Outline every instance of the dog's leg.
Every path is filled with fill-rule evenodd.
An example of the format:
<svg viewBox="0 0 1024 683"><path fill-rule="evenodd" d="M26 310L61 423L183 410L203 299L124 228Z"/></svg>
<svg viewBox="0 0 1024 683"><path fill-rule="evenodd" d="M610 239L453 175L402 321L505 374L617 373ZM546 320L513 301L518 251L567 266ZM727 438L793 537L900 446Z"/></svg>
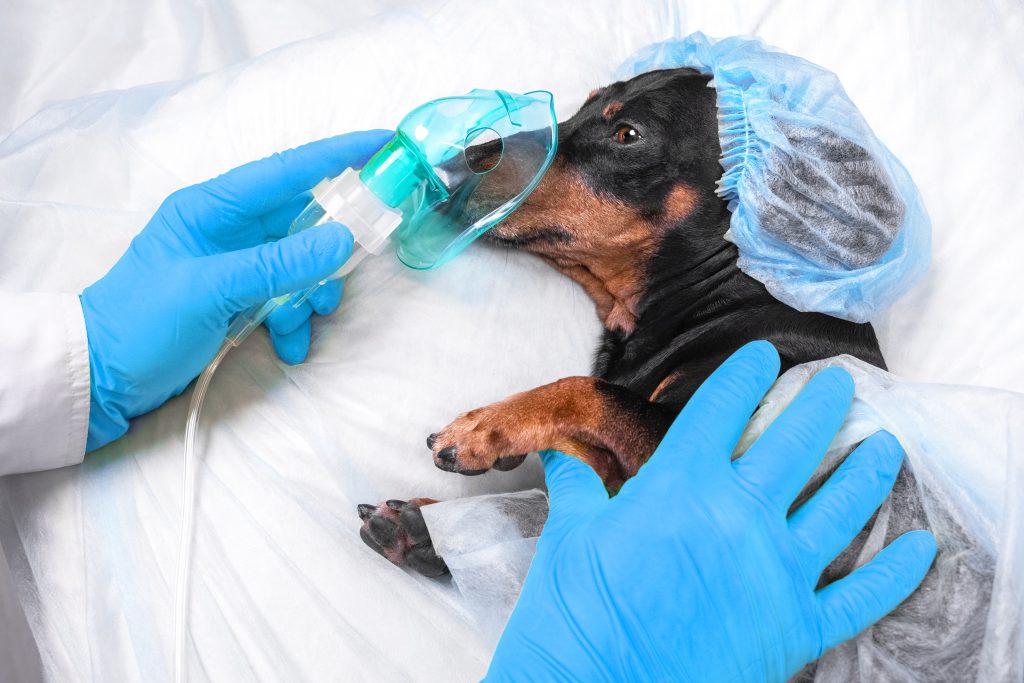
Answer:
<svg viewBox="0 0 1024 683"><path fill-rule="evenodd" d="M427 442L433 453L435 464L442 469L469 475L481 473L492 468L507 470L519 465L532 450L555 449L577 457L591 465L611 491L615 491L649 458L678 412L677 407L653 402L626 389L597 378L580 376L568 378L516 395L497 403L465 413L439 432L430 436Z"/></svg>
<svg viewBox="0 0 1024 683"><path fill-rule="evenodd" d="M439 433L430 435L427 442L435 454L435 461L442 469L469 474L478 474L490 468L506 470L518 466L530 451L554 448L578 457L592 466L611 491L617 490L651 455L678 411L678 407L652 402L619 386L591 377L572 377L514 396L495 404L464 414ZM358 511L363 524L360 534L364 542L394 564L412 569L427 576L439 576L448 572L447 566L434 550L420 508L437 501L421 498L408 501L390 500L379 505L359 505Z"/></svg>
<svg viewBox="0 0 1024 683"><path fill-rule="evenodd" d="M435 552L421 511L422 507L438 501L426 498L417 498L409 501L390 500L377 506L366 504L358 505L358 514L364 523L360 531L361 538L370 547L396 565L410 568L428 577L440 576L449 573L446 564Z"/></svg>

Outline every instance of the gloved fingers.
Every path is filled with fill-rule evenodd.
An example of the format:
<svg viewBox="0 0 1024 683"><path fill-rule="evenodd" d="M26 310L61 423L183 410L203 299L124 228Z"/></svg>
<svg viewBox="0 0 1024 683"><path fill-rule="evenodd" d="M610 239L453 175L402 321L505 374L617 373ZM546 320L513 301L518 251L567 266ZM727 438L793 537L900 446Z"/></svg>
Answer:
<svg viewBox="0 0 1024 683"><path fill-rule="evenodd" d="M833 474L811 498L790 516L789 524L794 540L803 552L802 560L809 578L815 583L828 564L847 546L868 521L890 492L898 474L904 455L902 447L894 436L883 431L871 436L853 451Z"/></svg>
<svg viewBox="0 0 1024 683"><path fill-rule="evenodd" d="M294 331L315 312L319 315L326 315L334 311L340 302L342 290L342 280L327 280L323 285L317 286L313 293L302 303L295 305L305 294L301 292L294 293L289 301L277 307L266 320L267 328L279 335L285 335Z"/></svg>
<svg viewBox="0 0 1024 683"><path fill-rule="evenodd" d="M227 316L276 297L306 289L337 271L352 252L352 236L344 227L334 223L327 223L281 239L277 241L242 250L195 259L199 276L211 283L213 302Z"/></svg>
<svg viewBox="0 0 1024 683"><path fill-rule="evenodd" d="M787 509L819 465L830 443L842 425L854 395L854 383L849 373L839 367L829 367L820 371L811 379L779 417L775 419L747 452L733 464L735 473L753 489L783 510Z"/></svg>
<svg viewBox="0 0 1024 683"><path fill-rule="evenodd" d="M918 587L930 568L937 551L935 538L930 531L920 530L903 534L879 552L873 560L848 575L816 592L821 622L822 652L854 636L879 620L899 605Z"/></svg>
<svg viewBox="0 0 1024 683"><path fill-rule="evenodd" d="M681 468L727 466L731 453L756 407L777 377L780 365L779 354L768 341L757 341L746 344L729 357L698 389L669 429L651 460L641 468L634 480L644 484L627 482L631 489L643 488L649 482L660 482L677 490L677 477L668 475L679 472Z"/></svg>
<svg viewBox="0 0 1024 683"><path fill-rule="evenodd" d="M269 330L278 335L286 335L296 330L301 324L309 319L313 312L313 308L308 300L296 306L292 303L302 296L297 292L290 300L280 305L267 317L266 324Z"/></svg>
<svg viewBox="0 0 1024 683"><path fill-rule="evenodd" d="M260 216L256 220L259 224L258 229L254 230L252 236L255 241L253 246L268 237L277 238L285 236L294 221L301 213L312 199L312 192L304 191L287 200L283 204Z"/></svg>
<svg viewBox="0 0 1024 683"><path fill-rule="evenodd" d="M549 496L549 524L561 524L568 520L585 516L610 499L600 478L589 465L576 458L554 450L548 450L539 453L544 466L545 478Z"/></svg>
<svg viewBox="0 0 1024 683"><path fill-rule="evenodd" d="M303 363L308 354L311 336L311 321L307 318L301 322L297 328L286 334L279 334L270 329L270 335L273 347L279 358L286 363L292 365Z"/></svg>
<svg viewBox="0 0 1024 683"><path fill-rule="evenodd" d="M344 280L340 278L326 281L315 290L309 298L308 301L311 305L314 312L319 315L328 315L337 309L343 294L344 288Z"/></svg>
<svg viewBox="0 0 1024 683"><path fill-rule="evenodd" d="M336 176L349 167L360 167L393 136L393 131L371 130L345 134L306 144L238 167L204 183L179 191L174 199L189 207L189 214L194 220L222 225L229 230L241 224L252 223L260 216L280 206L300 193L310 189L325 178Z"/></svg>

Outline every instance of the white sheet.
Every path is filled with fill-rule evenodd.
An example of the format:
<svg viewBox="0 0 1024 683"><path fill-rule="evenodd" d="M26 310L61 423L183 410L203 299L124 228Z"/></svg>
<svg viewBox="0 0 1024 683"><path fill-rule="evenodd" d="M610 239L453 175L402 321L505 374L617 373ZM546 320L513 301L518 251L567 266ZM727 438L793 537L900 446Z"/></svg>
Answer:
<svg viewBox="0 0 1024 683"><path fill-rule="evenodd" d="M916 177L934 220L935 265L930 276L878 325L891 370L912 379L989 385L1024 391L1022 292L1014 265L1024 246L1016 166L1024 151L1015 120L1024 107L1022 8L1009 2L937 7L930 3L798 3L432 2L412 7L366 2L357 9L306 0L279 11L269 3L229 5L191 14L174 2L112 5L90 17L19 9L6 29L13 98L0 103L1 122L18 123L48 98L196 74L293 39L337 29L187 82L143 86L50 105L0 142L0 287L17 290L74 291L101 275L168 192L269 152L344 130L392 124L416 103L479 86L553 89L563 118L635 48L697 28L714 35L755 31L771 42L835 70L878 133ZM536 486L540 476L535 460L520 470L467 479L433 469L422 439L461 411L558 377L586 372L597 331L591 304L578 288L530 258L481 247L434 274L412 273L386 258L367 263L352 277L340 312L317 326L311 363L287 369L274 361L264 336L256 335L226 360L214 381L204 415L206 460L200 475L192 612L194 679L468 680L483 673L488 654L444 589L396 570L360 544L353 505L389 497L450 496ZM186 396L137 421L128 437L70 470L11 478L0 484L0 533L51 680L165 680L169 675L173 570ZM76 34L82 46L54 65L54 53Z"/></svg>

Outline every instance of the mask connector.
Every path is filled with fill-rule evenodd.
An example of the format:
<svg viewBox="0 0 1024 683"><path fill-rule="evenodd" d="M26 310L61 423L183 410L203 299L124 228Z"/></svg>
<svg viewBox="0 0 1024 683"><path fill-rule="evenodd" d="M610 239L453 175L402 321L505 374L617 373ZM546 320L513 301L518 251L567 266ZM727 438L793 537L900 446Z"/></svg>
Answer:
<svg viewBox="0 0 1024 683"><path fill-rule="evenodd" d="M384 251L389 237L402 221L402 213L384 203L360 178L360 174L352 169L348 169L333 180L326 179L313 188L312 193L315 200L322 208L325 214L320 223L330 220L341 222L351 231L356 245L370 254L378 255Z"/></svg>

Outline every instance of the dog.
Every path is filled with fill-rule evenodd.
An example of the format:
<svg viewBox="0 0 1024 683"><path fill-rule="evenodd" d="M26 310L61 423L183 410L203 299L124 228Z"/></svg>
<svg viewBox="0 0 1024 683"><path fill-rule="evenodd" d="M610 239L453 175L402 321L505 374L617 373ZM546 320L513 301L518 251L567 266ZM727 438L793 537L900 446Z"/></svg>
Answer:
<svg viewBox="0 0 1024 683"><path fill-rule="evenodd" d="M883 369L885 365L873 327L817 313L801 312L775 299L762 284L738 269L738 248L723 238L732 217L725 200L715 193L721 173L716 96L707 76L688 68L653 71L592 91L577 113L559 125L557 155L540 183L519 208L485 235L489 242L533 253L579 284L593 301L604 328L591 375L566 378L466 413L426 439L438 469L473 476L491 469L508 470L520 465L530 452L553 448L588 462L613 493L647 461L679 412L700 384L731 354L749 341L767 339L779 350L783 368L847 353ZM392 562L434 577L448 572L443 560L434 553L419 508L437 501L419 498L358 507L363 541ZM889 191L880 173L879 192Z"/></svg>
<svg viewBox="0 0 1024 683"><path fill-rule="evenodd" d="M579 284L593 300L603 328L591 376L566 378L463 414L426 440L437 468L465 475L517 468L531 451L556 449L589 463L612 494L649 459L679 412L703 381L732 353L751 340L770 340L779 352L783 371L800 364L846 353L884 370L886 365L872 326L793 308L772 297L763 284L739 270L737 247L724 238L732 214L715 189L721 174L716 95L706 75L684 68L649 72L593 91L576 114L558 126L559 147L550 168L523 204L487 234L489 242L533 253ZM975 677L993 577L991 568L975 566L972 554L942 559L947 571L930 573L918 591L874 629L873 646L912 670L943 672L943 680L969 680ZM434 551L421 510L432 498L358 505L363 542L395 564L434 578L448 573L447 565ZM904 463L890 495L900 512L887 521L884 543L911 529L927 528L929 522L913 472ZM863 190L871 197L892 197L885 172L864 163L864 149L832 136L828 143L834 156L858 160ZM824 586L852 572L874 525L874 518L822 574L818 586ZM976 588L978 594L939 620L929 595L951 595ZM855 235L844 248L879 254L888 244ZM792 505L798 508L830 473L819 473ZM946 543L968 548L972 542L965 532L952 532ZM813 681L817 664L811 663L792 680ZM892 202L871 202L879 208Z"/></svg>

